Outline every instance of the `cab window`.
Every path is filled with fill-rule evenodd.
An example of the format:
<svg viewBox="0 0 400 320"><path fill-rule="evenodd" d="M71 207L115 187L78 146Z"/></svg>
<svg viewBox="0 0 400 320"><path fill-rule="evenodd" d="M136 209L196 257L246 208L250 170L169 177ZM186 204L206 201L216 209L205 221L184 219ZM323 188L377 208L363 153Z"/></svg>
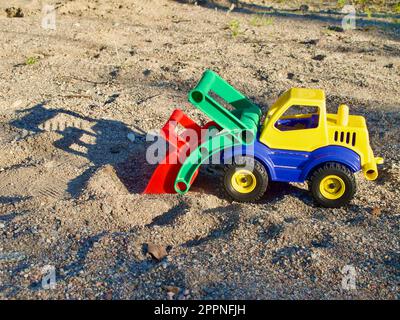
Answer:
<svg viewBox="0 0 400 320"><path fill-rule="evenodd" d="M293 105L286 110L284 114L274 123L275 127L281 131L288 131L310 129L317 128L319 124L319 107L311 106L305 106Z"/></svg>

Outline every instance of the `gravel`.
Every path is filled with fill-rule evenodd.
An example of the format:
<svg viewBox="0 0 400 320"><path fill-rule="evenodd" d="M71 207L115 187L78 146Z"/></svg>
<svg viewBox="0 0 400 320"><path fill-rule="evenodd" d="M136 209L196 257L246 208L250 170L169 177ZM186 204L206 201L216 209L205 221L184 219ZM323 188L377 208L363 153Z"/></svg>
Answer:
<svg viewBox="0 0 400 320"><path fill-rule="evenodd" d="M0 299L399 299L400 261L399 229L400 209L399 191L400 157L399 130L400 47L397 34L386 28L372 28L338 32L330 20L276 15L271 24L251 26L251 13L221 10L169 1L90 1L76 0L62 3L57 10L57 30L46 30L41 27L42 9L32 1L23 8L24 18L7 19L5 4L0 4L0 31L2 38L0 75ZM357 174L358 193L347 208L324 209L315 205L304 184L271 184L265 196L257 203L241 204L227 202L216 185L218 170L203 169L188 195L141 195L153 168L145 163L146 133L160 129L174 108L181 108L197 121L205 122L205 116L187 103L187 94L206 68L213 69L266 110L280 93L293 86L325 88L328 110L335 113L340 103L348 103L351 113L366 116L374 153L386 159L377 181L369 182ZM356 291L341 285L349 266L355 269ZM146 252L147 244L155 244L165 249L159 261ZM235 37L227 27L232 19L238 20L241 32ZM46 290L41 287L43 277L57 281L55 288Z"/></svg>

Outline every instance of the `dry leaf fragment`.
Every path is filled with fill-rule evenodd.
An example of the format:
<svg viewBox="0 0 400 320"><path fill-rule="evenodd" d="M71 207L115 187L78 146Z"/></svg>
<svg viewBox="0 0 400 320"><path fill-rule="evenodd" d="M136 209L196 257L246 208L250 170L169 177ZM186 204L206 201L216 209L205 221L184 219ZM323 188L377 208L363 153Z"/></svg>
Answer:
<svg viewBox="0 0 400 320"><path fill-rule="evenodd" d="M174 294L178 294L180 292L180 288L179 287L171 286L166 286L165 288L167 292L170 292Z"/></svg>
<svg viewBox="0 0 400 320"><path fill-rule="evenodd" d="M375 207L371 210L373 211L371 212L374 217L379 217L381 214L381 208L379 207Z"/></svg>

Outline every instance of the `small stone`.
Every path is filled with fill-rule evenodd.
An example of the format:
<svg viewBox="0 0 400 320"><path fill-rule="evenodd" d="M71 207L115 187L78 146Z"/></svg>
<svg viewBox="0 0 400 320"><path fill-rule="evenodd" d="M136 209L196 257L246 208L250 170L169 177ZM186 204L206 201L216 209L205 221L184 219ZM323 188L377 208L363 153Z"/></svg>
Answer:
<svg viewBox="0 0 400 320"><path fill-rule="evenodd" d="M173 298L175 294L172 292L167 292L167 299L169 300L173 300Z"/></svg>
<svg viewBox="0 0 400 320"><path fill-rule="evenodd" d="M326 57L326 55L322 54L320 54L315 56L311 59L318 61L323 61Z"/></svg>
<svg viewBox="0 0 400 320"><path fill-rule="evenodd" d="M104 213L108 215L112 213L113 209L112 211L112 207L106 204L101 204L101 208Z"/></svg>
<svg viewBox="0 0 400 320"><path fill-rule="evenodd" d="M128 133L127 137L129 141L134 142L135 140L135 134L133 133Z"/></svg>
<svg viewBox="0 0 400 320"><path fill-rule="evenodd" d="M309 40L301 42L301 44L308 45L317 45L319 41L319 39L313 39Z"/></svg>
<svg viewBox="0 0 400 320"><path fill-rule="evenodd" d="M167 254L166 247L164 246L153 244L149 243L151 244L148 244L147 251L152 257L159 261L168 255Z"/></svg>
<svg viewBox="0 0 400 320"><path fill-rule="evenodd" d="M287 78L290 80L292 80L294 78L295 74L290 72L287 74Z"/></svg>
<svg viewBox="0 0 400 320"><path fill-rule="evenodd" d="M105 294L105 300L112 300L113 296L113 292L111 290L109 291Z"/></svg>
<svg viewBox="0 0 400 320"><path fill-rule="evenodd" d="M0 223L0 229L5 228L5 224L4 223Z"/></svg>
<svg viewBox="0 0 400 320"><path fill-rule="evenodd" d="M21 8L9 7L11 8L6 8L5 11L7 15L8 18L12 18L19 17L19 18L24 17L24 14Z"/></svg>
<svg viewBox="0 0 400 320"><path fill-rule="evenodd" d="M300 6L299 10L303 12L304 14L304 12L308 12L309 10L309 6L305 4L304 4Z"/></svg>
<svg viewBox="0 0 400 320"><path fill-rule="evenodd" d="M330 27L329 25L327 29L332 31L339 32L344 32L344 31L343 27L339 26L331 25Z"/></svg>

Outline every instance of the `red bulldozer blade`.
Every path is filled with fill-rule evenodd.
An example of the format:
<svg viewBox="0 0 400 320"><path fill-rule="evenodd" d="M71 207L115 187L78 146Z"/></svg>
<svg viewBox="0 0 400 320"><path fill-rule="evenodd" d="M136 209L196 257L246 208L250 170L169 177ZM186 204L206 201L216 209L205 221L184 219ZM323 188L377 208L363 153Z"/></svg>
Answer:
<svg viewBox="0 0 400 320"><path fill-rule="evenodd" d="M169 147L167 155L159 164L155 170L146 188L143 193L148 194L176 193L174 186L175 180L184 160L188 155L188 150L194 150L201 141L201 130L207 128L211 125L217 125L213 122L208 123L203 127L201 127L186 115L181 110L177 109L172 114L167 122L161 131L163 138L169 143ZM190 129L197 134L197 139L192 139L188 142L182 139L182 136L191 136L189 135L185 135L185 131L180 134L176 134L177 126L179 124L187 130ZM193 175L192 184L198 174L198 171Z"/></svg>

